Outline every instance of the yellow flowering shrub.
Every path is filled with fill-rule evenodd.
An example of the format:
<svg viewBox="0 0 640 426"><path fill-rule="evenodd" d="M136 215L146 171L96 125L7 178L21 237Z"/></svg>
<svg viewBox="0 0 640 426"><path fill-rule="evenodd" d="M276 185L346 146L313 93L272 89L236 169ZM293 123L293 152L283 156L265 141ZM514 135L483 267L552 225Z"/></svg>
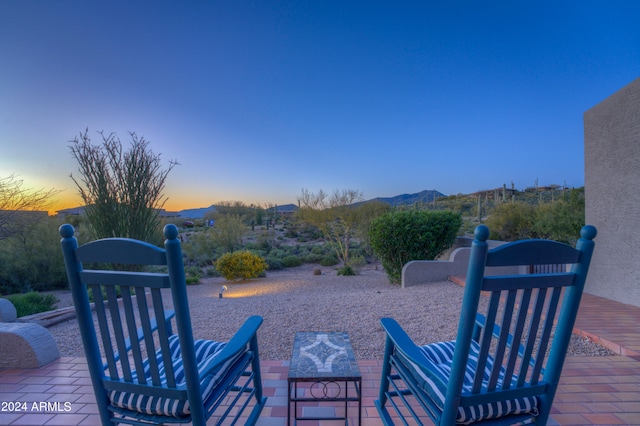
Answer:
<svg viewBox="0 0 640 426"><path fill-rule="evenodd" d="M223 254L216 262L215 266L218 272L227 280L245 280L258 277L266 270L268 266L266 261L261 256L249 251L244 250Z"/></svg>

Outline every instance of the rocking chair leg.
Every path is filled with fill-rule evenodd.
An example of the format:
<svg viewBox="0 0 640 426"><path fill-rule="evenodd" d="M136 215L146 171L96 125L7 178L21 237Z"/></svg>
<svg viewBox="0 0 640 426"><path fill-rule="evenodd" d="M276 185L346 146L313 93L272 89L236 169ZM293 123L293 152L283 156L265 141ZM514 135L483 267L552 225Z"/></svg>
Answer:
<svg viewBox="0 0 640 426"><path fill-rule="evenodd" d="M250 341L250 349L253 353L252 359L253 385L255 390L256 404L248 418L246 424L249 425L254 425L257 421L266 402L266 397L263 396L263 392L258 348L257 336L255 334Z"/></svg>
<svg viewBox="0 0 640 426"><path fill-rule="evenodd" d="M389 377L391 373L391 360L390 362L391 355L394 349L394 343L388 336L385 345L385 350L383 363L381 377L379 399L375 401L375 404L379 413L380 417L385 425L394 425L385 406L387 402L387 394L389 390Z"/></svg>

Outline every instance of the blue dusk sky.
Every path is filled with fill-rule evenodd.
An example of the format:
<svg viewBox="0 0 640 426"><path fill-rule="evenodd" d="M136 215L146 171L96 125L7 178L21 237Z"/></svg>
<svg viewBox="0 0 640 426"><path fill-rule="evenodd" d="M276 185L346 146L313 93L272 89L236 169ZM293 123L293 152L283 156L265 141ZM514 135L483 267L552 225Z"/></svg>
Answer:
<svg viewBox="0 0 640 426"><path fill-rule="evenodd" d="M434 189L449 195L513 185L519 190L537 183L584 186L583 113L640 76L640 1L401 1L259 1L172 1L0 0L0 177L16 175L29 187L59 189L59 209L82 204L70 175L78 171L68 143L87 127L94 143L102 141L97 131L115 132L127 147L130 130L149 140L167 168L171 159L181 163L169 174L166 191L168 210L202 207L221 201L239 200L248 203L295 203L303 188L311 190L357 189L368 199Z"/></svg>

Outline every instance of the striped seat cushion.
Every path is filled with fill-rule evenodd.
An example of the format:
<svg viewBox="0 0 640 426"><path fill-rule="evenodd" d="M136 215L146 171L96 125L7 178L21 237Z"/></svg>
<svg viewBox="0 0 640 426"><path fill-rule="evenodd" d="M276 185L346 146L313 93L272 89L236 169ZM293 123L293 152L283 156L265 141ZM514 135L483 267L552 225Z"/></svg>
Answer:
<svg viewBox="0 0 640 426"><path fill-rule="evenodd" d="M160 415L180 418L191 415L188 401L156 396L149 396L131 392L115 391L109 391L109 397L112 405L121 409L130 410L149 415ZM226 362L219 368L203 377L202 373L227 344L205 340L195 340L196 358L200 379L200 386L204 401L216 389L216 385L222 381L228 371L242 354ZM185 377L178 336L172 335L169 340L172 361L177 387L185 386ZM167 381L164 362L160 350L155 355L162 384L166 385ZM144 363L144 374L148 383L152 383L148 358ZM137 372L133 371L133 382L137 384Z"/></svg>
<svg viewBox="0 0 640 426"><path fill-rule="evenodd" d="M444 406L447 385L451 372L455 341L435 343L420 348L429 362L425 365L419 365L411 361L398 351L398 359L409 371L416 381L418 385L434 402L442 410ZM505 401L495 402L463 407L458 407L457 424L470 424L481 420L500 417L512 414L537 413L538 397L524 397ZM462 394L470 393L473 385L473 380L480 348L476 342L472 342L464 380ZM494 362L493 358L489 357L484 372L483 382L485 389ZM500 371L497 388L501 388L504 377L504 370ZM514 376L511 382L514 386L518 378Z"/></svg>

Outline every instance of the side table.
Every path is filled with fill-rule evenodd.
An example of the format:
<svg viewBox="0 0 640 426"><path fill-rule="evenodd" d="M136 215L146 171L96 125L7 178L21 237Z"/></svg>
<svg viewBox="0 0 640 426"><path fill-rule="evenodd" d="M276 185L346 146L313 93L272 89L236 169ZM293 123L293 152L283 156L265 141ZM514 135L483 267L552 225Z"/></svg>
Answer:
<svg viewBox="0 0 640 426"><path fill-rule="evenodd" d="M291 424L292 413L296 425L298 420L344 420L348 425L349 402L358 402L358 425L361 425L361 395L362 377L356 362L354 353L347 333L337 332L296 332L288 376L288 416L287 425ZM307 416L298 413L298 402L344 402L344 416L333 417ZM306 382L310 384L303 389L299 389L299 384ZM291 411L293 404L293 413Z"/></svg>

